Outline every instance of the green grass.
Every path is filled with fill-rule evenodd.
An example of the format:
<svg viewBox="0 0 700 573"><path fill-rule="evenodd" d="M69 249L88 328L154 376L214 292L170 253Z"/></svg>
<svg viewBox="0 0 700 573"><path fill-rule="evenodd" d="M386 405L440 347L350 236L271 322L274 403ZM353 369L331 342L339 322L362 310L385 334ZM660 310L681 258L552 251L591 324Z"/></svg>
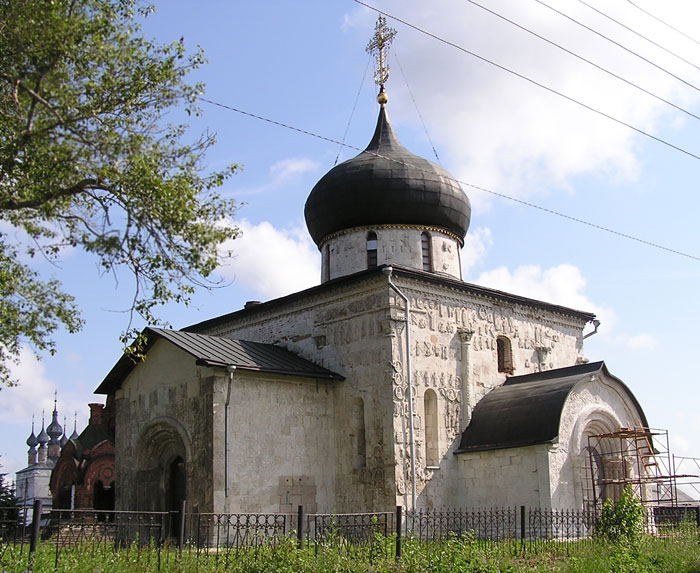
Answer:
<svg viewBox="0 0 700 573"><path fill-rule="evenodd" d="M170 571L187 572L228 571L241 572L309 572L336 571L365 573L462 571L487 573L500 572L644 573L649 572L700 573L700 547L697 530L670 538L643 538L632 544L597 540L563 544L555 542L527 546L524 554L517 543L482 544L469 539L452 538L442 542L403 541L403 554L400 561L394 560L395 540L378 535L373 544L361 546L339 545L336 540L298 550L295 539L287 538L273 546L196 554L195 548L186 548L181 558L175 547L132 546L115 551L108 545L86 543L60 550L57 571L96 573ZM0 549L0 573L24 572L28 570L28 558L26 545L21 555L18 549L3 545ZM35 556L33 572L53 571L56 563L56 548L48 542L42 542Z"/></svg>

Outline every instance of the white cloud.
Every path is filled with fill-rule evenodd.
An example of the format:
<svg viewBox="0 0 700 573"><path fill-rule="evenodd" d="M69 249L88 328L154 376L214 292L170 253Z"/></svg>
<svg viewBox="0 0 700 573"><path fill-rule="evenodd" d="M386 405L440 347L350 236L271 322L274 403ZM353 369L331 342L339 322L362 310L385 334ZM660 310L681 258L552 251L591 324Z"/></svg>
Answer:
<svg viewBox="0 0 700 573"><path fill-rule="evenodd" d="M611 309L597 305L584 293L586 282L578 267L568 264L562 264L545 270L537 265L527 265L521 266L512 271L505 267L499 267L481 274L473 281L478 284L527 297L584 311L594 312L601 321L610 329L615 321L615 315Z"/></svg>
<svg viewBox="0 0 700 573"><path fill-rule="evenodd" d="M86 396L58 388L56 382L52 380L47 373L45 364L37 358L29 348L23 347L20 353L20 359L18 364L9 363L11 375L20 382L15 386L0 389L0 422L23 425L29 434L32 414L36 420L37 432L41 425L41 415L43 409L48 425L54 405L54 392L57 392L58 408L61 426L65 415L72 431L74 412L78 411L78 430L87 423L88 411Z"/></svg>
<svg viewBox="0 0 700 573"><path fill-rule="evenodd" d="M320 283L320 256L304 225L288 229L278 229L268 222L264 221L256 225L244 219L236 222L242 231L242 236L222 246L222 250L232 252L233 257L229 259L218 270L227 279L233 280L254 291L263 299L279 297Z"/></svg>
<svg viewBox="0 0 700 573"><path fill-rule="evenodd" d="M45 365L35 357L31 351L25 348L21 351L19 364L9 364L12 376L19 381L19 385L0 390L0 421L14 423L22 420L26 424L34 413L40 426L40 418L42 409L50 413L53 408L54 391L56 390L55 384L47 377Z"/></svg>
<svg viewBox="0 0 700 573"><path fill-rule="evenodd" d="M630 349L637 350L652 350L658 346L658 341L656 337L650 334L643 333L633 336L626 339L626 344Z"/></svg>
<svg viewBox="0 0 700 573"><path fill-rule="evenodd" d="M276 190L297 180L305 174L317 171L319 167L319 163L307 158L288 158L275 162L269 169L269 180L265 183L259 186L246 189L237 188L236 192L237 196L255 195L270 191Z"/></svg>
<svg viewBox="0 0 700 573"><path fill-rule="evenodd" d="M462 270L464 278L468 276L469 272L476 264L482 260L493 243L491 231L488 227L482 227L470 230L465 239L465 243L464 247L461 251Z"/></svg>
<svg viewBox="0 0 700 573"><path fill-rule="evenodd" d="M288 178L316 171L319 166L318 162L305 158L289 158L277 162L271 166L270 171L276 183L280 183L285 182Z"/></svg>
<svg viewBox="0 0 700 573"><path fill-rule="evenodd" d="M14 473L26 465L27 461L25 441L31 432L32 415L35 419L35 434L40 432L43 412L46 425L50 423L54 405L54 392L58 389L57 404L60 425L65 426L68 434L72 434L74 423L74 413L77 413L77 429L79 433L86 425L89 417L88 403L100 401L89 393L81 393L61 387L49 376L44 362L38 360L29 348L22 348L19 364L10 364L11 375L20 382L17 386L0 388L0 423L2 423L3 439L0 451L0 472L9 474L10 479L14 478Z"/></svg>
<svg viewBox="0 0 700 573"><path fill-rule="evenodd" d="M684 435L677 433L669 434L670 448L673 453L677 455L686 456L691 455L690 441Z"/></svg>
<svg viewBox="0 0 700 573"><path fill-rule="evenodd" d="M400 32L391 48L396 51L428 127L448 167L458 179L518 196L532 195L545 185L553 184L569 189L574 177L592 172L633 181L638 175L639 134L463 52L389 19L389 24ZM670 107L547 44L463 0L444 1L438 10L430 3L413 0L383 0L378 7L462 47L516 71L616 118L654 134L661 126L672 129L684 123ZM677 81L534 2L491 1L489 8L671 101L687 107L699 98ZM553 3L556 8L637 50L662 66L676 70L679 63L666 53L651 49L639 38L626 33L577 2L560 0ZM614 15L662 44L673 45L674 35L630 5ZM393 120L413 122L419 129L412 96L400 93L391 99ZM700 3L664 3L662 17L669 18L683 14L682 22L700 17ZM345 18L344 26L368 29L377 14L360 7ZM469 193L477 210L489 205L490 197L476 190ZM395 72L387 89L391 92L405 92L404 82ZM694 82L700 77L685 65L681 75Z"/></svg>

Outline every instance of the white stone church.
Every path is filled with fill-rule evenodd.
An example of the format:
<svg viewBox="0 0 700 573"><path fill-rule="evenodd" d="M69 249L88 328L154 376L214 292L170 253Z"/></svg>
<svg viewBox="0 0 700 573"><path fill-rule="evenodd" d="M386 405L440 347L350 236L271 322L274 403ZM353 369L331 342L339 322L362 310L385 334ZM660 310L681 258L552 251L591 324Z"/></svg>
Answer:
<svg viewBox="0 0 700 573"><path fill-rule="evenodd" d="M293 512L301 504L306 512L387 511L398 505L417 508L522 505L545 508L580 508L615 493L594 478L617 470L589 445L588 437L649 425L631 390L600 362L590 362L584 357L583 339L598 326L593 314L463 282L460 255L470 221L470 202L458 183L443 169L403 148L389 121L382 86L377 127L365 152L331 169L312 189L305 206L306 223L322 257L321 285L245 308L176 331L147 328L146 360L137 364L122 356L96 391L116 398L116 509L167 510L186 498L189 512Z"/></svg>

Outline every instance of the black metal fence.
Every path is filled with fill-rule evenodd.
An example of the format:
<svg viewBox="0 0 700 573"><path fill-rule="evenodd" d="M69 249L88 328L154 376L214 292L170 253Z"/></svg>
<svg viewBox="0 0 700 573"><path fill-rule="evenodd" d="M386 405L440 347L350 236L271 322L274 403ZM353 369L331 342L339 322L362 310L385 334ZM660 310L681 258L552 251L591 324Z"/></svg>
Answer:
<svg viewBox="0 0 700 573"><path fill-rule="evenodd" d="M34 520L28 524L25 508L0 509L0 564L6 557L31 556L41 538L53 550L56 568L62 556L86 551L111 550L155 554L159 565L163 548L195 553L198 558L232 559L241 551L273 550L281 544L295 543L297 548L313 548L316 552L330 548L344 551L369 550L379 555L401 557L402 542L408 539L428 544L450 540L466 541L513 554L554 550L569 553L572 549L591 542L599 517L599 511L530 509L523 506L481 509L440 509L403 512L400 506L393 512L345 514L305 514L301 506L297 514L259 513L224 514L74 510L53 510L47 523L42 523L40 503L34 507ZM645 526L648 534L668 537L685 527L700 529L700 508L664 507L647 511Z"/></svg>

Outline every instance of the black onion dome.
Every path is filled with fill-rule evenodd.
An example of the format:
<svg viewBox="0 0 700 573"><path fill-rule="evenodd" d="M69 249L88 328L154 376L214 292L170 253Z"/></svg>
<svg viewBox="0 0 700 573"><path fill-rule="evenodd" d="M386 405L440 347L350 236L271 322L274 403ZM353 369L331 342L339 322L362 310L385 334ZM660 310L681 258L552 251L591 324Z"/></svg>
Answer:
<svg viewBox="0 0 700 573"><path fill-rule="evenodd" d="M448 231L463 240L469 227L471 211L469 199L454 178L443 168L408 151L399 141L388 119L384 104L382 104L374 136L365 151L333 168L321 178L311 191L305 206L305 218L310 235L318 246L326 236L343 230L365 226L400 224L433 227Z"/></svg>
<svg viewBox="0 0 700 573"><path fill-rule="evenodd" d="M35 435L34 430L32 427L32 432L28 439L27 438L26 443L30 448L34 448L40 443Z"/></svg>
<svg viewBox="0 0 700 573"><path fill-rule="evenodd" d="M50 437L45 430L43 422L42 423L42 427L41 431L37 437L37 440L40 446L44 446L49 442L51 438Z"/></svg>
<svg viewBox="0 0 700 573"><path fill-rule="evenodd" d="M60 438L63 433L63 429L59 423L57 417L58 417L57 410L54 408L52 421L50 425L45 429L50 438L50 443L59 443Z"/></svg>

